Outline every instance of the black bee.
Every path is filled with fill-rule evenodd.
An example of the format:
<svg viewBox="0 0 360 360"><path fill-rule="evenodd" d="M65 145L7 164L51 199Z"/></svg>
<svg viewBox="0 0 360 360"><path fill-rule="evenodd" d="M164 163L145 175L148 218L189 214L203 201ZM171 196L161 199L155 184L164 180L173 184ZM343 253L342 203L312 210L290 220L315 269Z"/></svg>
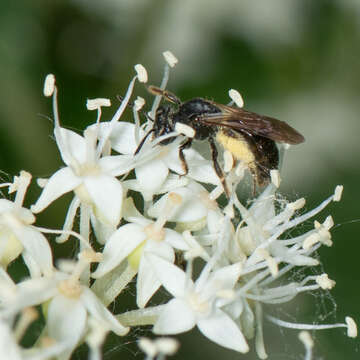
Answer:
<svg viewBox="0 0 360 360"><path fill-rule="evenodd" d="M183 102L175 95L170 92L150 85L149 90L153 94L162 96L169 102L175 104L175 107L167 104L159 106L156 112L153 127L145 136L140 143L135 153L139 152L147 137L152 133L155 138L175 131L176 124L181 123L191 127L195 133L194 138L188 138L179 148L179 156L182 163L185 176L189 169L183 151L191 146L193 139L200 140L207 140L210 145L214 168L223 185L225 193L229 196L228 190L223 172L217 160L218 154L216 143L220 145L231 153L236 160L244 161L254 178L256 185L263 186L270 182L270 170L278 168L279 160L279 153L276 143L298 144L304 142L304 137L285 122L266 116L261 115L240 108L225 105L201 98L196 98ZM175 136L164 140L160 144L165 145L175 141Z"/></svg>

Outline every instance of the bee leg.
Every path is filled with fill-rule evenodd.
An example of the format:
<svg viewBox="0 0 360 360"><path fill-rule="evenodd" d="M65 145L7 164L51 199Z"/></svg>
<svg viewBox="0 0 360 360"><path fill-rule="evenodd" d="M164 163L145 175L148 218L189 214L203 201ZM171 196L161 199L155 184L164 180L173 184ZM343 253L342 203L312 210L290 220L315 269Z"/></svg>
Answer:
<svg viewBox="0 0 360 360"><path fill-rule="evenodd" d="M149 135L153 132L154 132L154 129L152 129L148 131L142 139L139 144L134 153L134 155L137 155L140 151Z"/></svg>
<svg viewBox="0 0 360 360"><path fill-rule="evenodd" d="M258 176L259 178L258 170L256 162L252 162L248 164L248 168L251 174L252 182L252 196L255 197L257 188L257 186L259 183Z"/></svg>
<svg viewBox="0 0 360 360"><path fill-rule="evenodd" d="M215 171L221 182L225 193L228 198L230 197L230 195L226 182L224 174L219 164L217 159L218 153L214 140L212 137L209 137L209 141L211 149L212 158Z"/></svg>
<svg viewBox="0 0 360 360"><path fill-rule="evenodd" d="M179 147L179 156L183 170L184 170L184 173L180 175L183 176L184 176L188 174L188 165L185 158L183 151L191 146L192 142L192 138L189 138L188 140Z"/></svg>

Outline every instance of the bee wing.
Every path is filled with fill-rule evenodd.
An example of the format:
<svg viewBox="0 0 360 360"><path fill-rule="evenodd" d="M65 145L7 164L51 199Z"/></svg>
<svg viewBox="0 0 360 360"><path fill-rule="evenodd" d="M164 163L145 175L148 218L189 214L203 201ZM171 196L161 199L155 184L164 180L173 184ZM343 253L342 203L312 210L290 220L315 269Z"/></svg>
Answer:
<svg viewBox="0 0 360 360"><path fill-rule="evenodd" d="M293 128L286 123L277 119L251 112L240 108L236 108L216 103L214 104L222 111L218 113L203 114L198 120L208 125L212 125L228 127L234 130L247 131L250 133L265 137L280 143L297 144L304 142L305 140L303 136Z"/></svg>

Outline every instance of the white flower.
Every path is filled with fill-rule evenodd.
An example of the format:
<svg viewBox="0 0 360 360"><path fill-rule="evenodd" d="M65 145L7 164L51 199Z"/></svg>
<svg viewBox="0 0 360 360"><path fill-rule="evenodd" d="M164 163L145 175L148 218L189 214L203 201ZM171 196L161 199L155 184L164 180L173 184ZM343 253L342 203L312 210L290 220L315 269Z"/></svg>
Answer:
<svg viewBox="0 0 360 360"><path fill-rule="evenodd" d="M8 360L47 360L61 354L67 348L67 344L63 343L59 344L53 342L44 347L33 346L32 348L23 348L18 344L19 340L19 335L24 335L20 333L23 329L25 332L27 327L25 324L25 328L21 329L26 321L28 326L35 319L33 315L25 315L31 313L36 313L35 309L29 308L31 309L25 309L19 317L14 330L12 326L2 318L0 318L0 358Z"/></svg>
<svg viewBox="0 0 360 360"><path fill-rule="evenodd" d="M129 329L121 325L111 313L97 298L88 287L80 283L79 277L84 270L91 261L98 261L95 254L91 252L84 252L80 254L80 259L73 269L71 274L61 271L55 271L51 277L46 277L26 280L17 284L14 292L7 297L2 303L0 307L0 315L4 317L10 318L26 307L45 304L47 310L45 315L48 335L59 344L63 344L66 347L58 357L59 360L64 360L69 359L70 355L84 335L87 328L89 319L93 318L102 323L107 325L109 329L120 336L125 335Z"/></svg>
<svg viewBox="0 0 360 360"><path fill-rule="evenodd" d="M121 184L115 177L129 170L119 167L119 158L110 156L99 158L96 154L95 144L96 140L95 134L90 130L84 133L84 138L74 132L63 128L58 128L55 132L57 142L62 157L67 167L61 169L51 176L45 186L41 195L37 201L32 207L32 212L37 213L45 209L48 205L59 197L68 192L73 190L78 198L85 203L91 205L98 218L105 223L116 226L120 220L123 192Z"/></svg>
<svg viewBox="0 0 360 360"><path fill-rule="evenodd" d="M126 219L132 222L122 226L114 232L105 245L103 252L103 259L96 270L91 276L95 278L100 278L113 269L126 259L132 267L138 271L137 282L137 306L144 307L149 300L161 285L145 255L146 253L151 252L173 263L175 259L174 249L187 250L188 246L182 236L175 231L171 229L164 228L167 217L172 212L171 208L176 207L181 202L181 198L176 194L170 194L168 202L164 208L162 214L156 222L149 220L144 217L137 211L130 198L128 200L124 211L126 214Z"/></svg>
<svg viewBox="0 0 360 360"><path fill-rule="evenodd" d="M180 144L183 140L182 136L171 143L167 145L159 145L159 142L169 135L166 135L161 138L145 142L140 151L133 159L133 166L135 169L136 181L127 181L128 188L141 192L145 199L151 199L154 194L165 192L163 187L168 177L170 171L177 174L183 174L184 172L179 156L179 148ZM113 124L107 123L101 123L99 136L102 137L107 135L109 131L108 128L111 127L111 134L108 138L111 148L124 155L133 155L138 147L140 140L145 136L145 132L140 128L133 124L125 122ZM189 167L188 177L197 181L218 185L219 180L210 162L206 160L194 149L184 149L184 155Z"/></svg>
<svg viewBox="0 0 360 360"><path fill-rule="evenodd" d="M35 217L30 210L22 207L25 193L31 179L31 175L23 170L18 178L17 176L10 188L11 191L17 190L15 201L0 199L0 262L5 269L9 263L21 254L30 272L33 277L43 274L49 275L52 271L52 255L50 247L44 235L33 225L35 221Z"/></svg>
<svg viewBox="0 0 360 360"><path fill-rule="evenodd" d="M318 261L310 256L314 251L313 246L321 243L331 247L331 237L329 229L334 225L330 216L323 225L315 221L315 229L293 238L287 239L280 238L286 230L293 228L314 216L328 205L334 199L334 195L331 196L316 208L300 216L296 216L296 212L305 205L305 199L298 199L297 201L290 203L283 201L282 208L279 212L274 211L277 201L275 194L275 187L271 184L254 202L248 210L238 202L235 203L241 213L243 220L237 230L237 240L241 248L249 257L247 261L248 266L253 265L264 260L272 262L274 258L276 263L282 262L300 266L310 266L317 265Z"/></svg>
<svg viewBox="0 0 360 360"><path fill-rule="evenodd" d="M210 233L215 233L219 231L219 225L223 216L216 201L211 199L207 190L201 185L191 180L188 185L173 190L172 193L175 193L181 196L183 200L180 206L169 216L168 220L177 223L177 231L187 229L192 231L196 231L202 229L207 225ZM148 213L150 217L158 217L163 209L165 203L168 199L169 194L164 194L153 206L149 208Z"/></svg>
<svg viewBox="0 0 360 360"><path fill-rule="evenodd" d="M55 125L54 132L56 140L62 159L67 166L54 173L46 183L41 195L31 209L35 213L41 212L55 200L69 191L74 191L76 195L70 207L65 225L66 231L72 228L73 220L80 203L89 208L95 218L107 226L114 228L120 222L123 196L123 189L121 184L115 177L129 172L131 161L128 157L114 156L101 156L103 151L102 143L97 144L98 136L97 128L91 127L86 130L83 137L72 131L60 127L57 108L57 87L53 94L54 100L54 117Z"/></svg>
<svg viewBox="0 0 360 360"><path fill-rule="evenodd" d="M234 321L221 308L223 305L232 300L233 290L241 272L241 264L235 264L210 272L207 265L203 270L198 279L194 283L184 272L174 265L163 259L155 255L148 253L146 256L153 267L162 284L174 298L167 303L164 308L154 326L153 331L157 334L178 334L189 330L196 326L207 337L214 342L224 347L244 353L249 350L247 343L241 331Z"/></svg>

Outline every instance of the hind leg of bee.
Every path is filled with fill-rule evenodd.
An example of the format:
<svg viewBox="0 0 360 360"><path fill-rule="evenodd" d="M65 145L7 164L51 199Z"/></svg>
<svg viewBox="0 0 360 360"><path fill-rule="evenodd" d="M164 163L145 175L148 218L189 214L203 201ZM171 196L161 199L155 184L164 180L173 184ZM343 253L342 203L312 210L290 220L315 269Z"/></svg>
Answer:
<svg viewBox="0 0 360 360"><path fill-rule="evenodd" d="M189 138L188 140L179 147L179 156L181 163L181 165L184 171L184 174L181 174L181 176L184 176L188 174L189 168L188 170L188 165L185 158L184 153L183 151L191 146L192 142L192 138Z"/></svg>
<svg viewBox="0 0 360 360"><path fill-rule="evenodd" d="M213 164L215 171L221 182L225 193L228 198L230 197L229 191L227 186L224 174L219 164L217 159L218 155L218 152L214 141L212 137L209 137L209 141L211 149Z"/></svg>

